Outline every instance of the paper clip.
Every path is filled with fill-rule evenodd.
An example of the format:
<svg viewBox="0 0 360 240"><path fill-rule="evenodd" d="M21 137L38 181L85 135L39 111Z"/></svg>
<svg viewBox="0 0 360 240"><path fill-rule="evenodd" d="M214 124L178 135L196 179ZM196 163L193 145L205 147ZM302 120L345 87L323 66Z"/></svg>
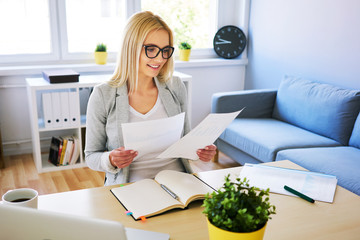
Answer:
<svg viewBox="0 0 360 240"><path fill-rule="evenodd" d="M125 185L121 184L120 187L123 187Z"/></svg>
<svg viewBox="0 0 360 240"><path fill-rule="evenodd" d="M126 215L132 215L132 212L130 211L125 211Z"/></svg>
<svg viewBox="0 0 360 240"><path fill-rule="evenodd" d="M146 221L146 217L144 216L142 216L140 217L142 222L145 222Z"/></svg>

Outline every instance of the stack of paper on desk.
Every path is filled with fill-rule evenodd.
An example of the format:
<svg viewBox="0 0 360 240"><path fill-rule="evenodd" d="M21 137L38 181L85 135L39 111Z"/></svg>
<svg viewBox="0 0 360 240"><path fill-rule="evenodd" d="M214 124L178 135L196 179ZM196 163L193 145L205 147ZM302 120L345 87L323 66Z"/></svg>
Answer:
<svg viewBox="0 0 360 240"><path fill-rule="evenodd" d="M333 203L333 200L337 183L337 179L334 175L329 175L313 172L298 170L283 168L268 166L260 164L245 164L240 173L239 177L242 179L246 177L248 179L251 186L255 186L261 189L265 189L269 188L271 192L294 196L296 196L284 189L284 184L314 199L315 200Z"/></svg>

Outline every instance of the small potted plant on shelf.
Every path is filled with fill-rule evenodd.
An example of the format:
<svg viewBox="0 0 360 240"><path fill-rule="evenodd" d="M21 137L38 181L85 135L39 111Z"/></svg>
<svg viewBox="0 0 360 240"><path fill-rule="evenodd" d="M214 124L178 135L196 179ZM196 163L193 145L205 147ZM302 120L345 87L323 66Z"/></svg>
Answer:
<svg viewBox="0 0 360 240"><path fill-rule="evenodd" d="M191 50L191 45L187 42L181 42L178 47L179 47L180 52L179 59L182 61L189 61Z"/></svg>
<svg viewBox="0 0 360 240"><path fill-rule="evenodd" d="M238 177L235 182L230 181L230 175L225 176L225 182L222 188L206 195L202 206L205 207L203 212L207 217L209 236L210 240L219 239L263 239L266 226L271 214L275 214L276 207L270 204L269 199L269 189L265 190L261 190L255 187L250 187L249 182L246 178L242 180Z"/></svg>
<svg viewBox="0 0 360 240"><path fill-rule="evenodd" d="M98 44L97 44L94 55L95 55L95 60L96 64L102 64L100 65L106 64L107 60L107 46L105 44L101 43L100 43Z"/></svg>

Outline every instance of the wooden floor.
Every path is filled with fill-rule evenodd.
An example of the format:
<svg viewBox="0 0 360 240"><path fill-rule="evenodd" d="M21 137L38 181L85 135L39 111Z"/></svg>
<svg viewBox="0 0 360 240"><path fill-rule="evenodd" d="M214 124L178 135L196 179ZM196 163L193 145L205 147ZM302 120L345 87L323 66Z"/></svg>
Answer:
<svg viewBox="0 0 360 240"><path fill-rule="evenodd" d="M17 188L32 188L37 190L41 195L90 188L103 186L105 173L94 171L86 167L82 168L59 171L38 174L31 154L23 154L25 155L8 156L4 157L5 163L5 168L0 170L0 197L9 190ZM192 165L194 172L206 171L211 170L239 166L239 164L220 152L219 155L219 162L214 163L214 162L205 163L200 161L194 161Z"/></svg>

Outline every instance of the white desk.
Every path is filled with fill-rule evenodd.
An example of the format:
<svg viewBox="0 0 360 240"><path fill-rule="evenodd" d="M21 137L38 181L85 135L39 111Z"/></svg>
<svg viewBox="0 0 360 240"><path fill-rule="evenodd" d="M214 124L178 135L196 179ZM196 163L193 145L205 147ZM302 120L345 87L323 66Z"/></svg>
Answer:
<svg viewBox="0 0 360 240"><path fill-rule="evenodd" d="M270 202L276 206L277 212L268 223L264 238L265 240L300 239L313 240L317 239L336 240L355 240L359 239L360 233L360 197L348 191L341 187L337 186L334 201L332 204L321 202L310 203L300 198L270 193ZM115 197L111 194L110 189L117 185L109 187L103 187L69 192L45 195L39 197L39 209L49 210L66 213L100 218L118 221L122 222L125 226L130 227L161 232L169 233L172 239L199 239L201 240L208 239L206 220L201 207L202 201L192 202L186 210L172 210L161 215L147 219L146 222L135 221L130 217L125 214L125 210ZM208 181L221 181L227 173L238 173L242 167L225 169L198 173L198 177ZM303 169L290 161L280 161L267 164L271 165L299 169Z"/></svg>

